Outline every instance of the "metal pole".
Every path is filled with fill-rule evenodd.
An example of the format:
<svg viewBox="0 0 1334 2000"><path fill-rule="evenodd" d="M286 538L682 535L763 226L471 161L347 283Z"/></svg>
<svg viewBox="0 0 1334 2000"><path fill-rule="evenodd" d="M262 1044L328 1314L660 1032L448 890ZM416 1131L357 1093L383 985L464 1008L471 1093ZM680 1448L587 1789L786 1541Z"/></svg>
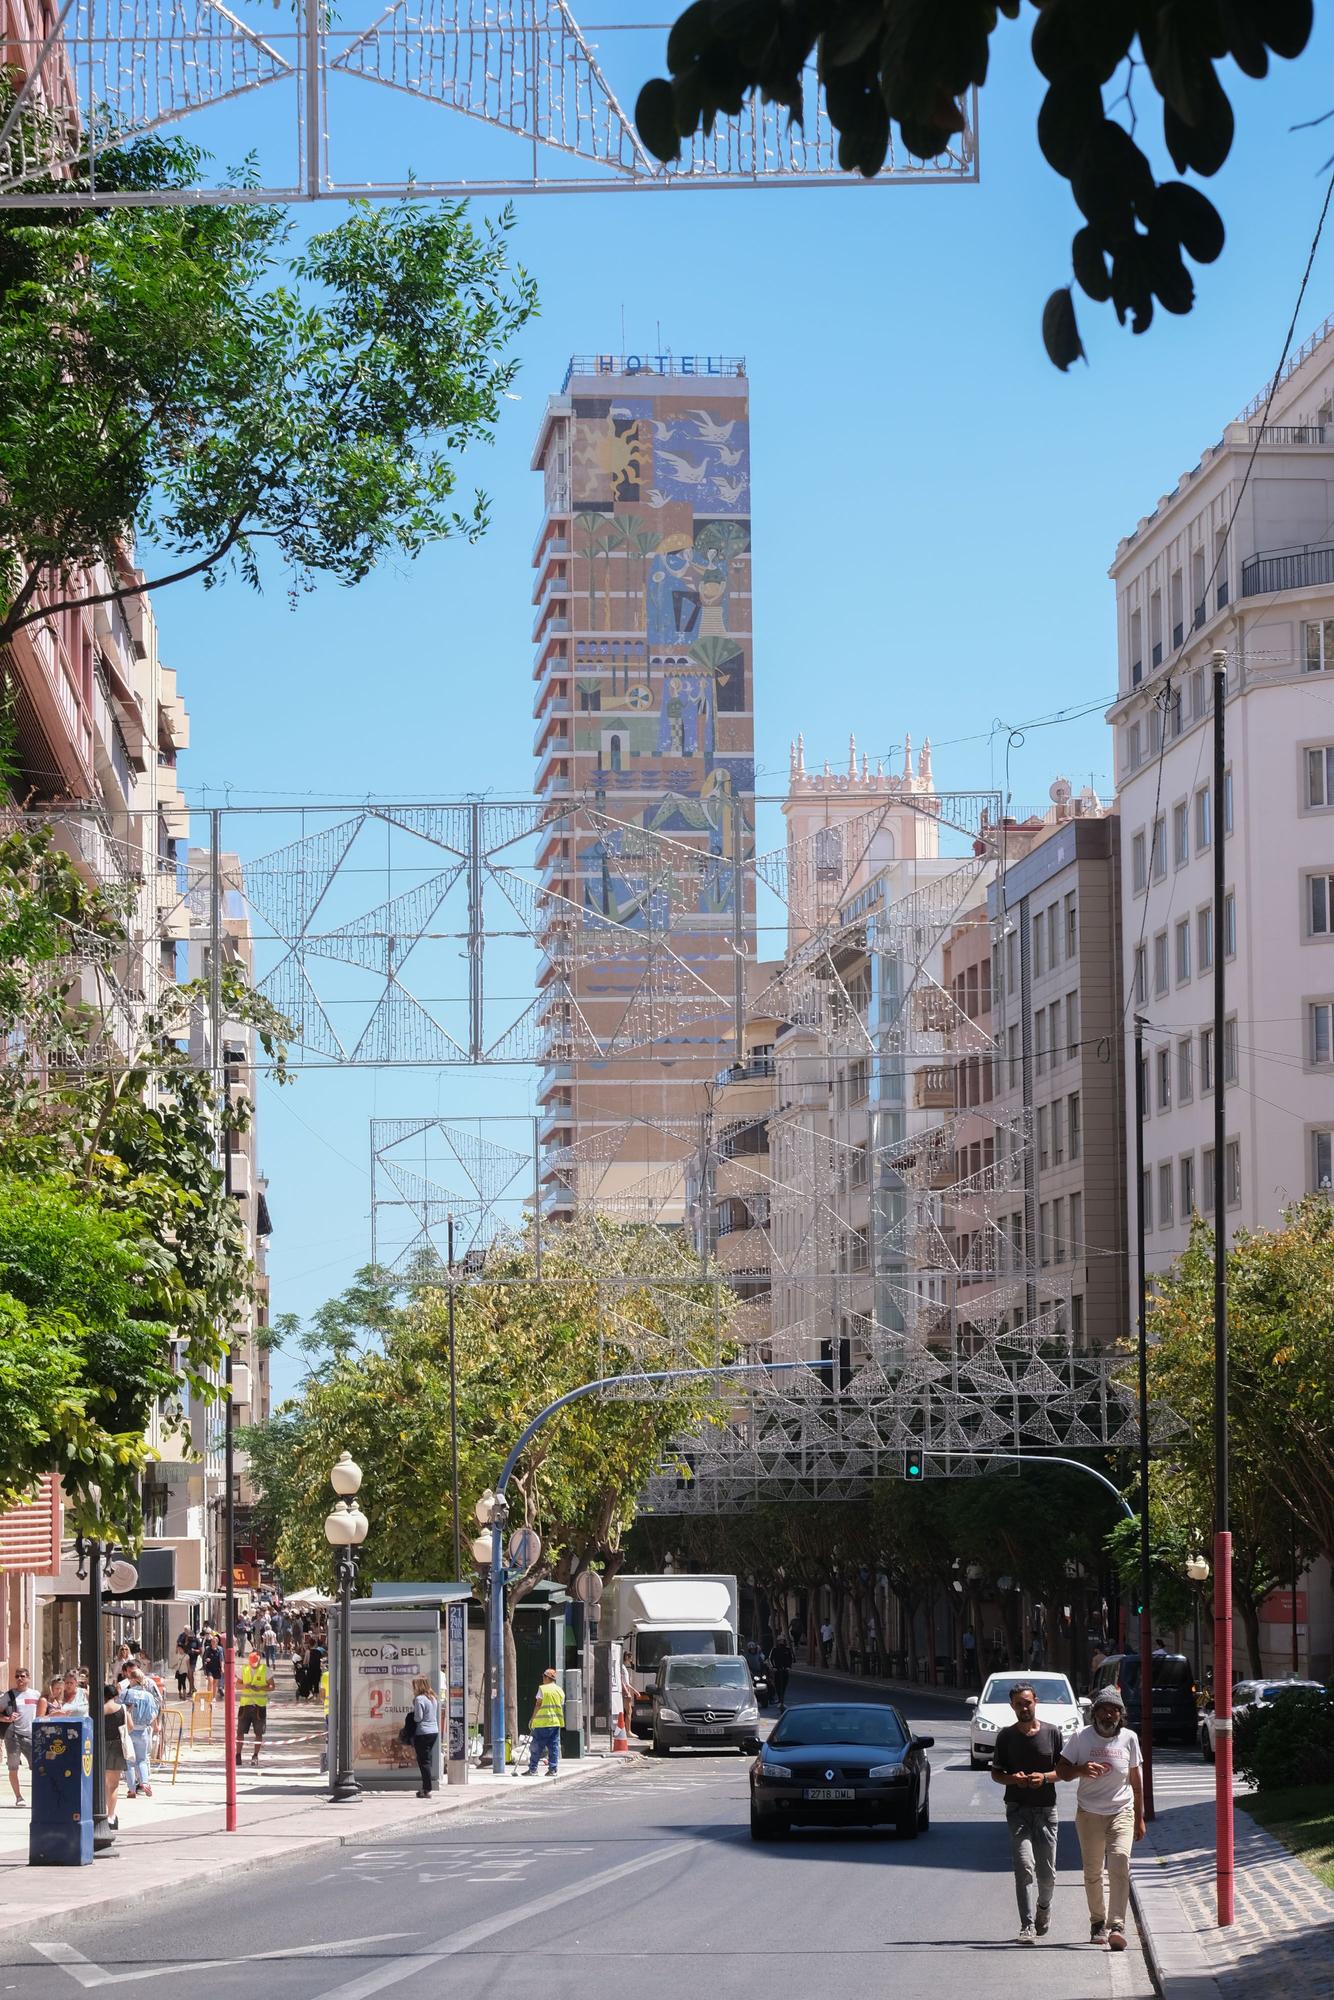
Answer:
<svg viewBox="0 0 1334 2000"><path fill-rule="evenodd" d="M1230 1529L1226 1264L1225 965L1226 961L1225 750L1226 655L1215 650L1212 675L1214 712L1212 789L1214 976L1214 1284L1213 1288L1215 1469L1214 1632L1216 1884L1217 1920L1222 1928L1234 1921L1233 1729L1232 1710L1232 1551Z"/></svg>
<svg viewBox="0 0 1334 2000"><path fill-rule="evenodd" d="M1154 1819L1152 1691L1152 1630L1149 1506L1149 1434L1148 1409L1146 1231L1144 1188L1144 1125L1147 1112L1147 1091L1144 1065L1143 1016L1134 1017L1135 1107L1135 1196L1137 1264L1138 1408L1139 1439L1140 1739L1143 1762L1142 1777L1145 1819Z"/></svg>
<svg viewBox="0 0 1334 2000"><path fill-rule="evenodd" d="M321 18L324 0L303 0L305 69L304 88L304 192L307 199L316 199L320 193L322 177L322 51Z"/></svg>
<svg viewBox="0 0 1334 2000"><path fill-rule="evenodd" d="M103 1548L99 1539L93 1539L88 1546L88 1600L90 1629L88 1639L90 1690L89 1710L93 1721L93 1761L92 1780L93 1796L94 1852L105 1851L114 1845L115 1835L106 1811L106 1776L104 1694L106 1675L102 1605Z"/></svg>
<svg viewBox="0 0 1334 2000"><path fill-rule="evenodd" d="M485 941L483 914L481 805L473 803L469 807L468 887L468 922L467 943L469 986L469 1060L475 1065L484 1059L483 997L483 957Z"/></svg>
<svg viewBox="0 0 1334 2000"><path fill-rule="evenodd" d="M333 1802L352 1802L361 1796L361 1789L353 1771L351 1613L351 1591L355 1573L355 1557L350 1549L342 1549L338 1557L339 1616L339 1663L336 1747L336 1769L330 1795Z"/></svg>
<svg viewBox="0 0 1334 2000"><path fill-rule="evenodd" d="M1296 1519L1295 1510L1290 1507L1290 1549L1291 1617L1290 1621L1291 1637L1291 1672L1294 1678L1299 1674L1299 1648L1297 1603L1298 1569Z"/></svg>
<svg viewBox="0 0 1334 2000"><path fill-rule="evenodd" d="M224 1377L224 1485L223 1508L225 1829L236 1832L238 1823L236 1769L238 1758L237 1729L234 1565L235 1557L233 1354L233 1327L223 1329L225 1344ZM231 1140L225 1125L227 1078L222 1046L222 950L221 809L210 809L209 976L210 1041L209 1056L217 1102L217 1127L226 1196L232 1197Z"/></svg>
<svg viewBox="0 0 1334 2000"><path fill-rule="evenodd" d="M452 1522L453 1531L454 1581L462 1580L459 1465L458 1460L458 1424L454 1268L454 1219L451 1212L447 1217L448 1320Z"/></svg>

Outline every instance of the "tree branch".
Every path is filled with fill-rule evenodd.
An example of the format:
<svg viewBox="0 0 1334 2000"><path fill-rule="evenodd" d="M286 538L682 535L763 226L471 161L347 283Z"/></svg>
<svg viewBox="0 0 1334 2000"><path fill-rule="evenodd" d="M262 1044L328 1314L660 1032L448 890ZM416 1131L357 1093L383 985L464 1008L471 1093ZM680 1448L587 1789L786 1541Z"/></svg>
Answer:
<svg viewBox="0 0 1334 2000"><path fill-rule="evenodd" d="M217 547L193 563L161 577L142 583L123 584L105 591L64 598L18 617L12 611L0 625L0 644L7 643L20 630L28 625L69 610L89 608L100 604L144 596L195 575L210 567L222 558L242 535L245 515L241 514L233 517L227 533ZM32 592L25 587L28 598Z"/></svg>

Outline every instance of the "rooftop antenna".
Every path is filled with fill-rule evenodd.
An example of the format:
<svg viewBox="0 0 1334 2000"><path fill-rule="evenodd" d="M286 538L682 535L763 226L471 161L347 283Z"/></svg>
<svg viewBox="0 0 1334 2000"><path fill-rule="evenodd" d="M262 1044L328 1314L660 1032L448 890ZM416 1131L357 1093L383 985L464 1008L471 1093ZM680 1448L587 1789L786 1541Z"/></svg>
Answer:
<svg viewBox="0 0 1334 2000"><path fill-rule="evenodd" d="M625 311L624 303L622 301L621 308L621 353L624 355L626 351L626 334Z"/></svg>

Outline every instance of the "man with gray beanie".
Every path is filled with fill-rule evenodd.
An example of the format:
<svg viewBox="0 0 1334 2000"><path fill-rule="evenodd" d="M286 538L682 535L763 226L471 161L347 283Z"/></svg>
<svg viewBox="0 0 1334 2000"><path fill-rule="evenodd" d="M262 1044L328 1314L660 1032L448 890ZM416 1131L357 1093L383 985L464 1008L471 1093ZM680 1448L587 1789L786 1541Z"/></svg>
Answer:
<svg viewBox="0 0 1334 2000"><path fill-rule="evenodd" d="M1071 1736L1057 1762L1056 1775L1060 1781L1078 1780L1076 1822L1090 1922L1090 1942L1124 1951L1132 1845L1145 1835L1141 1750L1136 1733L1126 1726L1124 1701L1117 1686L1099 1688L1092 1701L1091 1722Z"/></svg>

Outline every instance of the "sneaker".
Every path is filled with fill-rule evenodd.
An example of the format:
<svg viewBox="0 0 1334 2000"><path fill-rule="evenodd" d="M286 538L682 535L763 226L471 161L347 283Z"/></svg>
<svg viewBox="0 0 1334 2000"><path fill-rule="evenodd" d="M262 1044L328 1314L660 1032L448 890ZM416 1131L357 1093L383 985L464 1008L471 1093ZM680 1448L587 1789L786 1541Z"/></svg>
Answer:
<svg viewBox="0 0 1334 2000"><path fill-rule="evenodd" d="M1016 1940L1019 1945L1032 1946L1036 1944L1036 1933L1032 1925L1026 1925L1021 1928Z"/></svg>
<svg viewBox="0 0 1334 2000"><path fill-rule="evenodd" d="M1108 1948L1113 1951L1123 1951L1127 1949L1127 1940L1123 1929L1118 1926L1114 1926L1108 1929L1107 1938Z"/></svg>
<svg viewBox="0 0 1334 2000"><path fill-rule="evenodd" d="M1105 1920L1092 1920L1090 1924L1090 1943L1099 1944L1104 1941L1106 1930Z"/></svg>
<svg viewBox="0 0 1334 2000"><path fill-rule="evenodd" d="M1036 1912L1036 1922L1035 1927L1037 1936L1041 1937L1046 1935L1050 1927L1051 1915L1050 1906L1043 1906L1039 1905Z"/></svg>

